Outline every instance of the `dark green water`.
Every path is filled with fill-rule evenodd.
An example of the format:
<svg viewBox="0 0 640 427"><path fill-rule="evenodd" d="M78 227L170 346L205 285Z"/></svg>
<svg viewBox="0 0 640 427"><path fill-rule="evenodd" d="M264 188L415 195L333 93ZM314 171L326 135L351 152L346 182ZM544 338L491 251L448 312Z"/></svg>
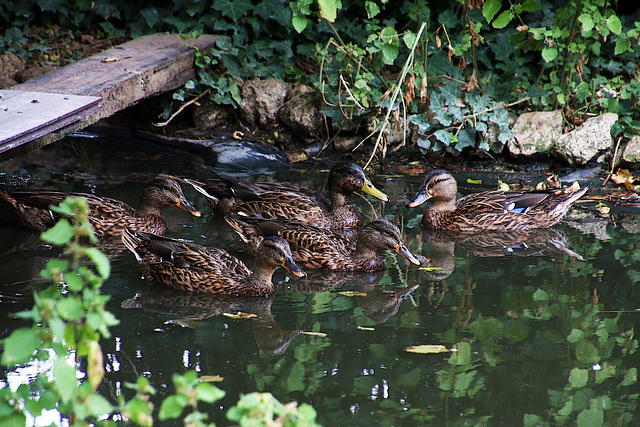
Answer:
<svg viewBox="0 0 640 427"><path fill-rule="evenodd" d="M294 279L278 271L276 298L261 300L221 299L148 287L132 254L124 252L112 256L112 274L102 289L113 297L107 306L122 322L102 344L107 372L100 392L115 403L120 392L131 397L124 384L145 375L159 393L153 398L157 409L163 397L171 393L171 375L194 369L202 375L223 377L217 385L228 393L217 405L203 408L219 426L231 424L223 417L241 393L267 390L283 402L308 402L319 412L318 421L325 426L453 425L639 425L637 376L638 356L634 330L640 323L640 294L635 285L640 281L638 225L633 214L580 220L582 209L574 210L554 234L537 233L525 241L505 241L505 236L485 236L484 242L452 241L423 234L418 221L423 210L403 207L422 182L422 176L372 178L392 199L385 205L367 198L353 198L368 219L381 215L403 226L410 250L429 258L441 270L422 272L389 254L386 271L376 275L339 275L313 271L308 279ZM135 205L145 181L158 172L205 180L213 171L204 157L147 145L132 149L133 141L112 144L102 140L77 139L63 141L44 151L44 157L19 157L4 163L0 181L8 190L47 188L89 192L118 198ZM55 250L38 243L37 234L15 230L2 208L0 267L2 338L20 324L10 313L31 308L31 291L44 286L34 279ZM200 221L177 210L164 210L170 226L169 236L188 238L204 245L222 247L251 264L242 244L192 190L182 187L204 214ZM303 165L271 176L276 179L322 190L327 174ZM0 385L16 387L48 368L30 366L0 373ZM443 345L458 352L438 354L413 354L404 349L422 344ZM493 189L498 175L471 173L486 184L462 187L461 192ZM221 314L240 311L257 314L257 319L234 319ZM559 251L564 239L584 261ZM393 293L414 285L420 286L401 301ZM322 332L324 336L305 334L301 331ZM523 179L514 175L505 178L514 182Z"/></svg>

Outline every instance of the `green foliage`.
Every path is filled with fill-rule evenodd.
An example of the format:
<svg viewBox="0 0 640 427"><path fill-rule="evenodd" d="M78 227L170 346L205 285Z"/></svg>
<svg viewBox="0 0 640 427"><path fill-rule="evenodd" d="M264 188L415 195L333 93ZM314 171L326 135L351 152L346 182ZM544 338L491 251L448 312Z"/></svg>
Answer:
<svg viewBox="0 0 640 427"><path fill-rule="evenodd" d="M41 239L49 243L66 247L64 254L72 260L51 258L41 276L54 283L51 287L33 294L35 303L31 310L17 314L19 318L32 320L34 326L15 329L4 341L0 361L4 366L14 367L32 363L51 363L50 375L44 371L30 384L22 384L14 393L8 386L0 391L0 424L4 426L24 426L28 417L33 420L47 410L56 410L70 425L116 425L109 420L116 412L130 422L145 426L152 426L154 407L149 398L156 393L146 377L140 377L136 383L126 383L125 387L135 391L135 396L128 401L119 393L117 407L97 391L105 375L102 351L98 340L110 337L109 328L120 323L104 306L110 297L100 294L100 288L110 273L110 261L98 248L82 246L82 242L88 237L92 243L97 241L88 219L89 210L83 198L67 198L58 206L50 207L54 211L74 219L72 223L64 217L53 227L41 234ZM209 383L202 381L194 370L181 375L176 373L173 377L175 393L162 401L158 414L160 420L181 419L187 426L206 426L209 415L198 408L199 403L213 404L224 397L225 392ZM306 403L297 408L295 403L283 405L268 393L245 396L229 413L229 418L246 423L248 419L255 425L267 425L276 420L286 425L315 426L316 411ZM95 266L96 272L86 265L87 261Z"/></svg>
<svg viewBox="0 0 640 427"><path fill-rule="evenodd" d="M317 413L309 404L303 404L298 407L295 403L284 405L279 402L269 393L259 393L255 392L242 396L236 406L230 408L227 414L227 418L231 421L237 422L240 426L257 426L255 427L276 425L289 426L311 427L320 426L315 421Z"/></svg>
<svg viewBox="0 0 640 427"><path fill-rule="evenodd" d="M80 241L87 236L95 240L88 218L88 209L83 199L68 198L57 207L51 207L57 212L74 217L74 225L65 219L60 220L54 227L42 233L42 239L46 242L67 247L66 253L72 260L51 259L41 275L55 284L34 295L35 304L32 310L18 314L20 318L33 320L33 326L16 329L5 341L0 363L11 366L39 361L52 361L52 377L42 374L35 380L36 390L25 388L12 396L7 392L0 418L3 424L23 418L26 413L36 418L44 410L56 409L64 416L78 423L85 423L111 413L115 407L96 392L104 376L103 357L99 342L100 337L110 337L108 328L118 324L117 319L104 308L109 298L100 294L101 282L109 276L110 266L108 259L93 248L84 248ZM80 361L87 369L82 380L78 380ZM83 263L88 260L95 265L97 273Z"/></svg>
<svg viewBox="0 0 640 427"><path fill-rule="evenodd" d="M296 2L278 0L234 1L206 0L185 5L179 0L159 4L147 1L141 3L101 1L92 4L86 2L26 0L0 5L1 27L6 28L0 42L4 50L28 57L31 45L22 29L31 25L61 24L74 30L99 29L99 35L112 36L127 30L133 37L158 30L197 35L205 33L225 35L210 52L197 52L198 77L174 94L174 100L183 102L209 88L212 101L236 107L242 98L235 78L249 79L273 77L286 80L300 80L316 87L328 105L323 112L336 123L365 117L378 123L377 132L390 117L375 117L387 111L394 112L391 119L406 127L405 114L418 131L418 146L425 150L446 150L450 152L499 152L512 135L507 110L518 108L541 109L563 108L569 121L579 123L586 114L617 112L621 121L614 131L626 137L640 132L640 78L638 74L640 22L633 22L626 16L618 16L607 0L574 0L545 6L541 0L518 1L488 0L481 5L434 4L425 0L391 3L374 1L305 0ZM40 10L40 14L28 14L27 10Z"/></svg>

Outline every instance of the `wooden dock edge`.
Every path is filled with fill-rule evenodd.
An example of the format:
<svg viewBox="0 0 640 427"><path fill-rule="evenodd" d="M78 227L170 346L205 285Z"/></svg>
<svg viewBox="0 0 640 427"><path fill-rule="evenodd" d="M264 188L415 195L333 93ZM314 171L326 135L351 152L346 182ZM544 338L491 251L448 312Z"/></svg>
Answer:
<svg viewBox="0 0 640 427"><path fill-rule="evenodd" d="M143 99L155 96L178 88L197 76L194 68L195 50L192 46L196 46L202 51L207 52L221 36L203 35L195 39L182 40L178 34L160 33L140 37L10 88L8 90L102 97L98 108L87 109L86 114L78 114L70 124L68 119L57 129L49 124L54 131L50 133L44 132L33 139L22 142L14 140L8 150L29 142L29 147L38 147L49 144L62 138L72 132L79 130L132 105Z"/></svg>

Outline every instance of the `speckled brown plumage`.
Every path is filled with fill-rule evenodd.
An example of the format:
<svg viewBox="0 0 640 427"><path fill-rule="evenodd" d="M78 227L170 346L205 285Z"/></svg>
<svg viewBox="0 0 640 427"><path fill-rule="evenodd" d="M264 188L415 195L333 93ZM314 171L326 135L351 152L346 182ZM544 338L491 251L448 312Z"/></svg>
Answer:
<svg viewBox="0 0 640 427"><path fill-rule="evenodd" d="M50 206L57 206L67 197L81 197L85 199L90 211L89 220L94 229L95 236L120 236L125 228L159 234L165 234L167 226L161 215L161 210L165 207L173 205L195 216L201 215L187 200L179 184L174 180L167 177L159 177L150 181L143 189L137 210L119 200L86 193L71 193L52 191L22 192L8 193L0 190L0 198L9 203L18 221L27 228L43 231L53 226L60 217L50 210Z"/></svg>
<svg viewBox="0 0 640 427"><path fill-rule="evenodd" d="M385 269L385 263L379 252L386 250L393 250L414 264L420 263L408 249L404 243L398 227L388 221L380 219L371 222L362 228L355 242L339 233L302 224L272 220L255 220L243 221L226 217L227 221L248 245L253 248L266 236L279 235L289 242L294 260L305 269L322 269L348 271L373 271Z"/></svg>
<svg viewBox="0 0 640 427"><path fill-rule="evenodd" d="M440 169L428 173L423 187L408 205L410 207L418 206L428 199L433 199L433 205L425 211L421 222L425 228L458 232L499 231L524 231L533 229L550 227L558 223L564 216L572 204L586 193L588 188L579 190L565 189L523 192L509 191L489 191L466 195L456 201L457 184L454 178L447 172Z"/></svg>
<svg viewBox="0 0 640 427"><path fill-rule="evenodd" d="M143 232L133 232L127 229L122 238L125 245L136 256L144 275L149 277L158 284L186 291L242 296L263 296L272 295L275 291L271 278L276 268L282 266L295 276L303 277L304 273L293 260L287 242L280 237L271 237L263 241L256 250L256 259L253 273L241 260L232 256L222 249L204 247L184 240L174 239Z"/></svg>
<svg viewBox="0 0 640 427"><path fill-rule="evenodd" d="M350 200L350 195L357 190L385 201L389 198L382 192L375 188L360 165L350 162L341 162L332 168L328 182L330 201L310 190L273 183L243 183L230 179L216 180L202 186L206 192L215 197L206 199L212 207L225 214L236 214L253 218L291 220L327 229L355 228L361 226L361 215Z"/></svg>

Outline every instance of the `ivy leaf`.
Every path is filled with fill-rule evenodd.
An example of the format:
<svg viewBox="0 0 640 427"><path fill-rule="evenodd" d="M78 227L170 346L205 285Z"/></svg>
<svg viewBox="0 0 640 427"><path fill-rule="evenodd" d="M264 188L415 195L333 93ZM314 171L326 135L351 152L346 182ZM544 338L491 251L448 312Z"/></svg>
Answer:
<svg viewBox="0 0 640 427"><path fill-rule="evenodd" d="M484 4L482 8L482 13L489 24L493 19L502 6L502 0L487 0Z"/></svg>
<svg viewBox="0 0 640 427"><path fill-rule="evenodd" d="M216 10L221 12L223 16L227 16L234 21L238 21L239 18L247 14L248 11L254 7L250 0L214 0L212 7Z"/></svg>
<svg viewBox="0 0 640 427"><path fill-rule="evenodd" d="M585 386L588 382L589 377L588 372L586 369L573 368L570 373L569 382L572 388L581 388Z"/></svg>
<svg viewBox="0 0 640 427"><path fill-rule="evenodd" d="M38 0L37 3L40 7L42 12L49 11L59 13L68 9L64 5L64 0Z"/></svg>
<svg viewBox="0 0 640 427"><path fill-rule="evenodd" d="M510 23L513 18L513 13L509 10L505 10L495 19L493 23L493 27L497 29L501 29L505 27Z"/></svg>

